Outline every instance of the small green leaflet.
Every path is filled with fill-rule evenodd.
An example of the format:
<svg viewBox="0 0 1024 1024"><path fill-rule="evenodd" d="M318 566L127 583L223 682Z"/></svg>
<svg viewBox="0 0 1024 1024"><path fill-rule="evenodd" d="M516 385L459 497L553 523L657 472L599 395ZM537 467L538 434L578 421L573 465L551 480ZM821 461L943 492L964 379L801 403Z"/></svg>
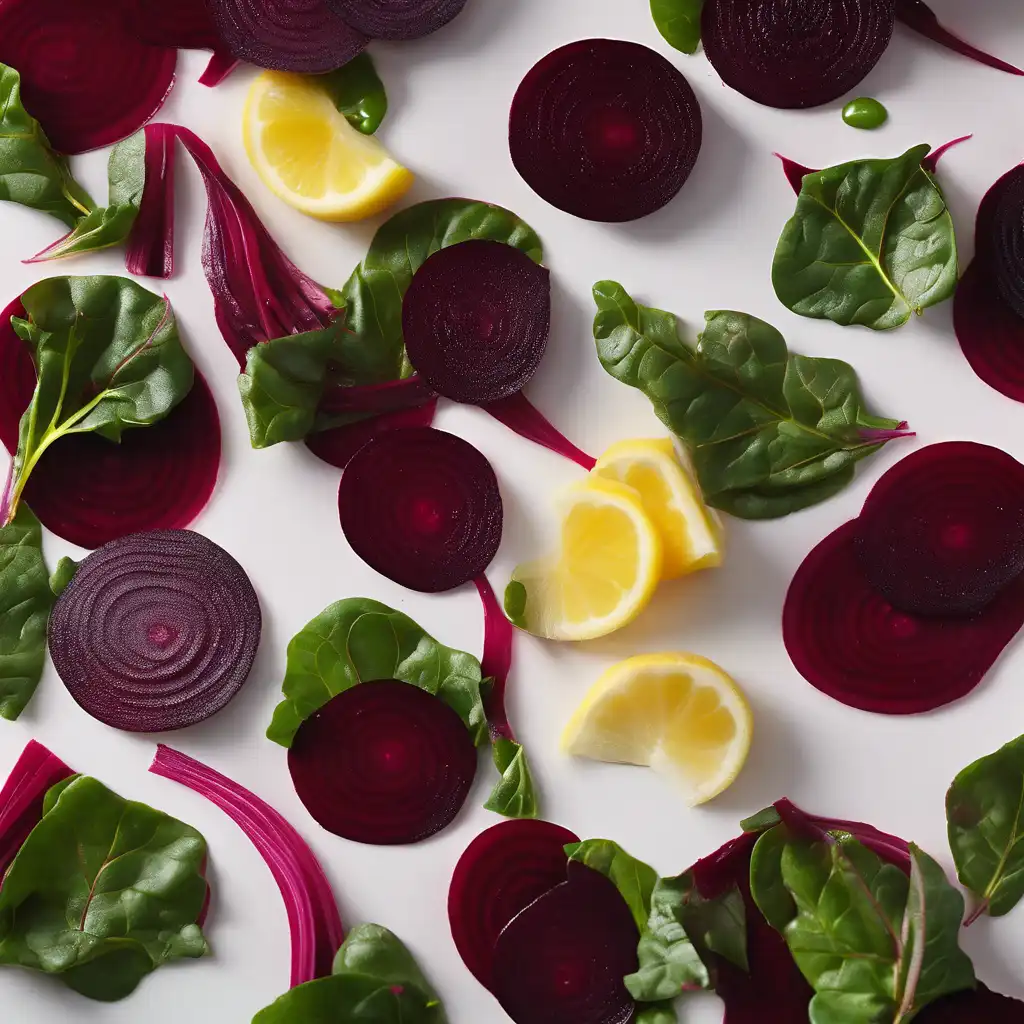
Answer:
<svg viewBox="0 0 1024 1024"><path fill-rule="evenodd" d="M53 572L49 578L49 587L54 597L58 597L71 581L78 568L79 564L68 556L64 556L58 562Z"/></svg>
<svg viewBox="0 0 1024 1024"><path fill-rule="evenodd" d="M604 875L613 882L626 902L641 933L646 928L651 909L651 898L658 879L657 873L647 864L634 858L614 841L603 839L593 839L566 846L565 851L569 860L580 862Z"/></svg>
<svg viewBox="0 0 1024 1024"><path fill-rule="evenodd" d="M363 52L335 71L320 75L308 76L309 81L326 90L335 105L353 127L364 134L371 135L377 131L383 121L388 109L388 101L384 86L368 53Z"/></svg>
<svg viewBox="0 0 1024 1024"><path fill-rule="evenodd" d="M662 1003L660 1004L650 1004L639 1007L633 1020L633 1024L677 1024L678 1018L674 1006L670 1003Z"/></svg>
<svg viewBox="0 0 1024 1024"><path fill-rule="evenodd" d="M775 930L782 932L797 914L797 908L792 896L784 884L781 868L782 856L791 837L787 828L780 824L763 832L755 844L751 855L750 868L750 886L752 899L766 920Z"/></svg>
<svg viewBox="0 0 1024 1024"><path fill-rule="evenodd" d="M648 395L659 418L688 446L706 503L741 518L771 519L817 504L841 490L853 479L855 464L901 433L902 423L869 415L864 409L855 371L844 361L791 355L781 334L770 324L744 313L712 310L694 349L680 339L675 315L637 304L618 283L603 280L593 287L598 310L593 327L599 357L608 374Z"/></svg>
<svg viewBox="0 0 1024 1024"><path fill-rule="evenodd" d="M952 219L941 191L933 176L921 166L931 147L920 144L896 159L860 160L814 172L804 177L795 213L782 232L773 261L772 281L782 304L802 316L830 320L841 325L859 324L880 331L904 325L912 315L951 297L958 279L957 249Z"/></svg>
<svg viewBox="0 0 1024 1024"><path fill-rule="evenodd" d="M959 880L979 901L967 921L972 921L983 914L1001 916L1009 912L1024 895L1024 735L974 762L956 776L945 798L949 841Z"/></svg>
<svg viewBox="0 0 1024 1024"><path fill-rule="evenodd" d="M705 0L650 0L651 12L656 26L664 39L673 47L687 54L694 54L700 45L701 35L701 16Z"/></svg>
<svg viewBox="0 0 1024 1024"><path fill-rule="evenodd" d="M495 765L501 777L484 805L486 809L510 818L535 818L538 814L537 796L525 750L519 743L500 737L492 740L492 754Z"/></svg>

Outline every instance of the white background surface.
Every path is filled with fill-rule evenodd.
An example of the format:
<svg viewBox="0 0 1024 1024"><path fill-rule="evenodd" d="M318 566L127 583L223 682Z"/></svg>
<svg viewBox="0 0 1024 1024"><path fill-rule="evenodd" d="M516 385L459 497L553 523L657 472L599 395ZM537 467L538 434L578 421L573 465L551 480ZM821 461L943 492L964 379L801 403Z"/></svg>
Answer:
<svg viewBox="0 0 1024 1024"><path fill-rule="evenodd" d="M872 411L909 420L921 443L958 438L997 444L1024 460L1024 410L975 379L954 340L948 303L896 333L882 334L799 318L782 308L770 288L770 265L777 237L795 202L772 150L816 167L975 133L974 141L948 154L941 168L965 263L973 248L973 220L980 197L995 179L1024 157L1024 82L950 55L903 29L857 94L877 96L890 110L891 122L878 133L857 132L841 123L840 102L806 113L765 109L724 87L701 54L688 59L661 42L643 0L471 0L464 14L445 30L419 43L371 46L392 101L380 138L420 177L409 201L457 194L511 207L540 232L553 273L555 310L550 349L528 395L571 439L594 454L616 439L663 433L645 398L604 375L593 352L590 287L599 278L618 279L641 301L677 311L691 334L707 309L736 307L772 321L798 353L844 357L858 369ZM786 794L816 812L869 821L919 843L949 866L943 807L944 790L958 769L1024 731L1024 648L1018 642L967 700L924 717L887 719L846 708L815 691L794 671L781 644L780 613L787 582L809 547L857 511L872 482L912 445L903 442L860 466L856 483L836 499L784 520L754 525L729 518L726 566L664 587L636 624L602 641L563 647L519 636L510 688L511 718L528 747L547 816L586 836L612 837L665 874L679 871L735 834L739 819ZM450 939L445 906L451 868L472 837L498 819L481 808L494 776L483 766L464 811L452 827L418 847L366 848L326 834L309 818L292 791L284 751L262 736L278 698L287 640L332 600L362 594L403 609L445 643L480 652L482 614L472 585L444 597L413 594L372 573L349 551L336 522L337 473L297 445L251 451L235 387L236 365L217 329L199 258L205 202L197 171L179 151L177 275L166 284L190 351L218 396L226 451L215 499L194 526L231 551L249 572L263 602L265 633L254 671L242 692L217 718L167 740L250 787L286 814L309 839L332 880L346 924L377 920L408 942L442 993L453 1024L501 1024L506 1015L465 969ZM96 1005L39 976L6 969L0 979L3 1019L9 1023L242 1024L288 987L289 939L284 908L268 870L243 834L216 807L174 783L146 774L154 740L112 731L81 712L51 668L19 723L0 723L0 770L5 776L28 738L38 737L73 767L198 826L211 842L214 899L207 928L215 956L161 969L121 1004ZM587 36L623 37L656 47L684 71L702 101L705 147L689 182L669 207L639 223L610 227L576 220L547 206L517 177L507 154L508 102L525 71L551 48ZM691 811L647 769L568 762L557 751L558 734L578 700L606 666L635 652L689 649L715 659L746 688L756 713L754 750L739 781L712 805ZM213 92L196 84L206 56L187 52L162 119L184 122L206 139L294 260L318 280L339 288L364 251L376 225L322 226L286 208L259 185L241 147L241 109L252 71L241 71ZM494 462L506 506L504 542L489 574L499 593L514 563L533 554L556 488L580 475L575 465L517 438L478 411L444 404L436 424L471 439ZM979 45L1024 64L1024 21L1017 0L932 0L939 13ZM1023 907L1005 920L978 922L964 938L984 981L1024 997ZM6 301L45 274L18 261L53 241L60 225L42 215L9 205L0 210L0 300ZM73 160L74 169L100 201L105 195L105 152ZM70 260L57 273L124 273L118 253ZM688 1024L718 1024L722 1004L709 995L690 1001ZM75 550L48 535L48 562Z"/></svg>

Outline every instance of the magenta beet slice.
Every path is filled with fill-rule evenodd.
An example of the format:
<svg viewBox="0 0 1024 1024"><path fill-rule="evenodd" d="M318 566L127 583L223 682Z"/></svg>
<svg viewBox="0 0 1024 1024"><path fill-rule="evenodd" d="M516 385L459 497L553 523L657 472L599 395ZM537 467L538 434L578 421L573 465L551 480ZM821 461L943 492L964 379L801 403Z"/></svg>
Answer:
<svg viewBox="0 0 1024 1024"><path fill-rule="evenodd" d="M174 161L176 145L176 129L172 124L148 124L144 129L145 147L145 182L137 216L125 245L125 264L128 271L136 275L169 278L174 270Z"/></svg>
<svg viewBox="0 0 1024 1024"><path fill-rule="evenodd" d="M1006 452L988 445L958 441L930 445L907 456L886 472L873 488L857 521L856 549L869 584L898 609L921 615L969 615L982 609L1024 570L1024 467Z"/></svg>
<svg viewBox="0 0 1024 1024"><path fill-rule="evenodd" d="M1024 1024L1024 1002L995 992L979 982L975 990L965 990L948 995L929 1005L914 1018L917 1024Z"/></svg>
<svg viewBox="0 0 1024 1024"><path fill-rule="evenodd" d="M289 750L288 763L297 794L313 818L330 833L358 842L379 845L411 844L426 838L446 827L459 812L469 792L478 765L474 741L459 715L440 699L414 685L394 680L364 682L340 693L302 723Z"/></svg>
<svg viewBox="0 0 1024 1024"><path fill-rule="evenodd" d="M1015 168L1001 178L986 196L979 211L976 229L977 257L990 272L996 286L1009 308L1019 316L1024 318L1024 165Z"/></svg>
<svg viewBox="0 0 1024 1024"><path fill-rule="evenodd" d="M431 427L436 410L437 400L433 399L421 406L374 416L345 425L309 435L305 442L307 447L314 455L331 465L344 469L359 450L380 435L395 430L417 427Z"/></svg>
<svg viewBox="0 0 1024 1024"><path fill-rule="evenodd" d="M859 526L855 519L829 535L805 558L790 584L783 611L783 637L788 652L799 673L818 689L846 705L868 711L890 714L911 714L929 711L958 699L973 690L1024 623L1024 576L1019 576L980 613L964 618L935 618L898 611L870 586L855 549Z"/></svg>
<svg viewBox="0 0 1024 1024"><path fill-rule="evenodd" d="M331 10L325 0L207 0L214 24L226 47L234 57L267 69L313 74L326 72L339 68L361 52L369 40Z"/></svg>
<svg viewBox="0 0 1024 1024"><path fill-rule="evenodd" d="M129 30L139 41L153 46L215 50L222 44L214 26L206 0L175 0L169 3L155 3L150 0L119 0Z"/></svg>
<svg viewBox="0 0 1024 1024"><path fill-rule="evenodd" d="M110 145L139 130L161 107L173 83L177 52L173 47L146 45L128 31L117 3L74 0L3 0L0 4L0 61L17 69L21 76L21 96L27 111L40 122L53 148L70 155Z"/></svg>
<svg viewBox="0 0 1024 1024"><path fill-rule="evenodd" d="M536 372L547 345L551 315L549 271L513 246L490 240L472 240L441 248L430 256L416 272L404 297L402 313L404 337L409 360L432 391L458 402L481 404L505 399L521 390Z"/></svg>
<svg viewBox="0 0 1024 1024"><path fill-rule="evenodd" d="M559 825L534 819L506 820L489 828L475 838L462 855L454 870L448 896L448 914L453 940L466 966L485 987L492 988L493 954L498 937L509 922L539 897L565 882L567 862L564 846L580 841L576 835Z"/></svg>
<svg viewBox="0 0 1024 1024"><path fill-rule="evenodd" d="M328 6L353 28L370 38L389 40L405 40L423 37L436 31L454 19L465 7L467 0L328 0Z"/></svg>
<svg viewBox="0 0 1024 1024"><path fill-rule="evenodd" d="M1016 314L1005 301L986 266L976 258L970 264L959 282L954 296L953 313L955 332L962 351L972 369L980 379L1000 393L1018 402L1024 402L1024 319Z"/></svg>
<svg viewBox="0 0 1024 1024"><path fill-rule="evenodd" d="M54 606L49 625L49 650L56 669L74 699L92 716L113 727L135 732L153 732L182 728L204 720L223 708L236 694L250 673L262 632L259 600L244 570L227 552L200 534L180 529L133 534L110 543L85 558Z"/></svg>
<svg viewBox="0 0 1024 1024"><path fill-rule="evenodd" d="M443 592L472 580L488 568L502 537L503 508L496 476L487 459L469 443L452 434L429 428L414 428L383 433L361 449L348 463L339 488L339 510L342 529L353 550L372 568L398 584L422 592Z"/></svg>
<svg viewBox="0 0 1024 1024"><path fill-rule="evenodd" d="M802 108L818 106L839 98L863 80L886 51L895 28L894 0L707 0L702 13L702 38L706 56L726 84L759 103L776 108Z"/></svg>
<svg viewBox="0 0 1024 1024"><path fill-rule="evenodd" d="M17 449L21 417L31 401L36 382L36 372L30 353L11 326L11 317L25 318L26 312L19 296L8 304L0 313L0 441L11 454Z"/></svg>
<svg viewBox="0 0 1024 1024"><path fill-rule="evenodd" d="M570 214L593 221L620 222L636 220L663 207L677 194L693 170L703 138L700 105L687 80L668 60L646 46L621 40L589 39L568 44L547 55L524 77L511 107L509 138L513 164L529 186L550 204Z"/></svg>
<svg viewBox="0 0 1024 1024"><path fill-rule="evenodd" d="M515 1024L629 1024L636 1007L623 982L624 976L637 970L638 931L629 908L614 884L600 873L579 863L569 864L568 879L535 900L503 929L494 948L492 991Z"/></svg>

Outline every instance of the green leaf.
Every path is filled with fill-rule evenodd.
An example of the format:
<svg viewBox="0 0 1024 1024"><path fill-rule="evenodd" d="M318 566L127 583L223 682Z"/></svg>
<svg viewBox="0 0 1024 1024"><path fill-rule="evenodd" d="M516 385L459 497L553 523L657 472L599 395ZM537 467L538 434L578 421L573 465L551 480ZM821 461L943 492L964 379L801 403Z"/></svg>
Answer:
<svg viewBox="0 0 1024 1024"><path fill-rule="evenodd" d="M23 107L20 96L20 75L16 70L0 63L0 201L10 201L45 212L57 218L73 229L79 220L93 211L95 205L89 196L73 178L65 160L53 151L39 123Z"/></svg>
<svg viewBox="0 0 1024 1024"><path fill-rule="evenodd" d="M11 478L0 505L0 524L11 520L34 466L50 445L68 434L94 432L116 443L126 428L146 426L162 419L185 397L193 384L193 365L181 344L169 301L120 276L54 277L32 286L21 297L29 319L12 318L12 325L31 350L38 377L32 400L22 418Z"/></svg>
<svg viewBox="0 0 1024 1024"><path fill-rule="evenodd" d="M701 17L704 0L650 0L651 12L656 26L663 37L671 46L685 53L692 54L697 51L701 38Z"/></svg>
<svg viewBox="0 0 1024 1024"><path fill-rule="evenodd" d="M768 323L738 311L707 312L705 329L694 349L680 339L674 314L639 305L615 282L603 281L593 287L597 307L594 331L600 362L613 377L646 393L660 419L688 446L706 503L743 518L762 519L779 517L820 502L851 482L855 464L898 434L899 422L866 415L854 370L844 361L791 355L781 334Z"/></svg>
<svg viewBox="0 0 1024 1024"><path fill-rule="evenodd" d="M379 602L364 598L351 598L331 604L290 640L287 652L287 666L282 688L285 699L276 707L267 737L283 746L290 746L301 723L336 695L364 681L395 679L415 685L443 700L460 715L478 745L487 738L487 727L480 693L481 675L480 662L473 655L441 645L409 617Z"/></svg>
<svg viewBox="0 0 1024 1024"><path fill-rule="evenodd" d="M333 72L321 75L309 76L308 80L326 90L337 108L354 128L367 135L372 135L378 130L387 112L388 106L386 91L370 55L364 52Z"/></svg>
<svg viewBox="0 0 1024 1024"><path fill-rule="evenodd" d="M512 580L507 584L504 594L503 604L506 615L513 624L521 628L525 628L525 617L528 595L525 585L521 581Z"/></svg>
<svg viewBox="0 0 1024 1024"><path fill-rule="evenodd" d="M678 1019L673 1002L651 1004L637 1008L637 1012L633 1020L633 1024L677 1024Z"/></svg>
<svg viewBox="0 0 1024 1024"><path fill-rule="evenodd" d="M749 972L746 937L746 910L741 891L734 885L715 899L705 899L694 889L688 901L682 908L682 922L702 959L706 962L710 959L708 953L716 954L743 970Z"/></svg>
<svg viewBox="0 0 1024 1024"><path fill-rule="evenodd" d="M24 843L10 867L0 891L0 963L14 964L54 974L72 972L67 983L96 999L119 998L133 990L144 975L169 960L202 956L209 950L196 923L205 900L207 885L202 873L207 851L205 840L195 829L143 804L123 800L94 779L81 776L65 787Z"/></svg>
<svg viewBox="0 0 1024 1024"><path fill-rule="evenodd" d="M54 597L58 597L71 581L78 568L79 563L67 556L63 556L58 562L56 567L49 578L49 587Z"/></svg>
<svg viewBox="0 0 1024 1024"><path fill-rule="evenodd" d="M415 986L393 986L381 983L380 979L361 974L345 973L321 978L293 988L253 1017L252 1024L441 1024L443 1009Z"/></svg>
<svg viewBox="0 0 1024 1024"><path fill-rule="evenodd" d="M484 805L486 809L511 818L536 818L538 813L538 801L525 749L516 742L500 737L492 741L492 754L495 765L501 776Z"/></svg>
<svg viewBox="0 0 1024 1024"><path fill-rule="evenodd" d="M30 700L41 678L47 652L47 625L54 598L50 589L42 548L41 525L27 506L21 506L11 523L0 529L0 718L16 720Z"/></svg>
<svg viewBox="0 0 1024 1024"><path fill-rule="evenodd" d="M625 900L641 933L646 929L651 910L651 902L658 875L649 865L634 858L615 842L603 839L595 839L567 845L565 851L569 860L580 862L604 875L614 883Z"/></svg>
<svg viewBox="0 0 1024 1024"><path fill-rule="evenodd" d="M782 232L774 258L772 276L777 297L790 309L803 316L830 320L841 325L860 324L879 331L899 327L925 308L952 296L958 277L957 250L952 219L937 182L920 164L931 148L920 144L896 159L859 160L805 175L794 214Z"/></svg>
<svg viewBox="0 0 1024 1024"><path fill-rule="evenodd" d="M790 839L790 834L784 825L779 824L763 832L755 844L751 855L750 866L750 886L752 899L770 926L781 933L797 913L796 904L785 885L782 874L782 855Z"/></svg>
<svg viewBox="0 0 1024 1024"><path fill-rule="evenodd" d="M773 804L766 808L742 820L740 826L743 832L763 832L779 824L782 819Z"/></svg>
<svg viewBox="0 0 1024 1024"><path fill-rule="evenodd" d="M81 774L73 774L50 787L45 794L42 809L43 816L51 812L56 805L61 795L73 782L82 777Z"/></svg>
<svg viewBox="0 0 1024 1024"><path fill-rule="evenodd" d="M1024 735L1004 746L994 753L981 758L957 774L945 799L949 841L960 882L978 899L978 905L971 915L972 920L984 913L999 917L1009 912L1024 895Z"/></svg>

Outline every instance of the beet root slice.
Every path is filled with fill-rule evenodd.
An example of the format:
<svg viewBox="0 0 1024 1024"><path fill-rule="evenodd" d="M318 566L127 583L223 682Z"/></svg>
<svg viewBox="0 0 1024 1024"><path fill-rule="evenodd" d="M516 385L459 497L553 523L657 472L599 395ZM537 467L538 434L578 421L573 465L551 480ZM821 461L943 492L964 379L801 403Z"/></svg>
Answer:
<svg viewBox="0 0 1024 1024"><path fill-rule="evenodd" d="M1024 317L1024 164L1015 168L1001 178L986 196L979 211L976 227L977 258L988 269L998 290L1006 304L1020 317Z"/></svg>
<svg viewBox="0 0 1024 1024"><path fill-rule="evenodd" d="M128 30L117 3L83 3L78 0L5 0L0 5L0 61L21 72L21 94L26 110L40 122L52 146L61 153L74 154L111 145L140 129L162 105L173 83L177 52L173 47L146 45Z"/></svg>
<svg viewBox="0 0 1024 1024"><path fill-rule="evenodd" d="M215 50L221 45L220 40L211 18L206 0L176 0L169 4L159 4L146 0L117 0L120 4L128 30L140 41L152 46Z"/></svg>
<svg viewBox="0 0 1024 1024"><path fill-rule="evenodd" d="M169 278L174 272L174 162L176 143L176 129L173 124L148 124L145 128L145 182L138 213L125 245L125 264L128 271L135 275Z"/></svg>
<svg viewBox="0 0 1024 1024"><path fill-rule="evenodd" d="M628 1024L636 1007L623 982L624 976L637 970L638 931L629 908L614 884L604 876L583 864L569 864L568 879L541 896L520 913L501 931L494 949L493 992L515 1024Z"/></svg>
<svg viewBox="0 0 1024 1024"><path fill-rule="evenodd" d="M570 43L545 56L526 76L517 90L511 109L509 139L513 164L529 186L548 203L572 215L593 221L630 222L662 208L679 192L694 167L702 141L702 116L697 98L683 75L661 55L642 45L621 40L591 39Z"/></svg>
<svg viewBox="0 0 1024 1024"><path fill-rule="evenodd" d="M163 530L131 535L112 542L85 558L54 606L49 628L49 648L55 667L73 697L88 714L113 727L135 732L155 732L187 727L212 716L233 698L249 675L261 636L261 616L258 598L242 567L223 549L198 533L180 530Z"/></svg>
<svg viewBox="0 0 1024 1024"><path fill-rule="evenodd" d="M404 40L419 38L433 33L454 19L465 7L467 0L328 0L328 6L350 26L371 39Z"/></svg>
<svg viewBox="0 0 1024 1024"><path fill-rule="evenodd" d="M459 715L440 699L415 686L394 679L361 683L339 694L302 723L289 750L288 763L297 794L313 818L327 831L357 842L379 845L411 844L431 836L447 826L459 812L469 792L478 765L474 742Z"/></svg>
<svg viewBox="0 0 1024 1024"><path fill-rule="evenodd" d="M702 39L707 58L726 84L760 104L778 108L802 108L818 106L839 98L863 80L885 52L893 35L895 16L893 0L707 0L702 13Z"/></svg>
<svg viewBox="0 0 1024 1024"><path fill-rule="evenodd" d="M502 535L503 507L496 477L487 459L474 447L459 437L429 427L385 432L359 450L346 467L339 490L339 510L342 529L353 550L372 568L400 585L422 592L443 592L473 580L487 569L497 550Z"/></svg>
<svg viewBox="0 0 1024 1024"><path fill-rule="evenodd" d="M548 343L551 313L549 272L520 250L501 242L476 239L441 248L430 256L416 272L403 300L403 329L408 358L426 384L437 393L458 402L481 404L506 398L520 391L535 374Z"/></svg>
<svg viewBox="0 0 1024 1024"><path fill-rule="evenodd" d="M966 618L937 618L898 611L873 588L864 573L855 547L860 525L854 519L828 536L805 558L790 584L783 611L783 638L796 670L813 686L847 706L885 714L913 714L929 711L961 698L975 688L1024 623L1024 576L1019 576L980 613Z"/></svg>
<svg viewBox="0 0 1024 1024"><path fill-rule="evenodd" d="M1024 570L1024 466L1003 450L974 442L946 442L919 449L888 470L870 492L858 520L856 550L869 584L896 608L921 615L969 615L981 610Z"/></svg>
<svg viewBox="0 0 1024 1024"><path fill-rule="evenodd" d="M382 435L391 431L418 427L425 428L432 425L436 411L437 401L435 397L419 407L377 415L345 425L309 435L305 441L307 448L319 459L343 470L359 450L371 441Z"/></svg>
<svg viewBox="0 0 1024 1024"><path fill-rule="evenodd" d="M980 982L974 990L969 989L950 994L925 1007L915 1019L918 1024L1021 1024L1024 1020L1024 1002L995 992Z"/></svg>
<svg viewBox="0 0 1024 1024"><path fill-rule="evenodd" d="M496 824L477 836L461 856L454 870L448 896L448 914L453 940L466 966L485 987L492 988L494 948L500 934L512 919L541 896L565 882L567 862L564 846L580 841L572 832L558 825L535 819L516 819Z"/></svg>

